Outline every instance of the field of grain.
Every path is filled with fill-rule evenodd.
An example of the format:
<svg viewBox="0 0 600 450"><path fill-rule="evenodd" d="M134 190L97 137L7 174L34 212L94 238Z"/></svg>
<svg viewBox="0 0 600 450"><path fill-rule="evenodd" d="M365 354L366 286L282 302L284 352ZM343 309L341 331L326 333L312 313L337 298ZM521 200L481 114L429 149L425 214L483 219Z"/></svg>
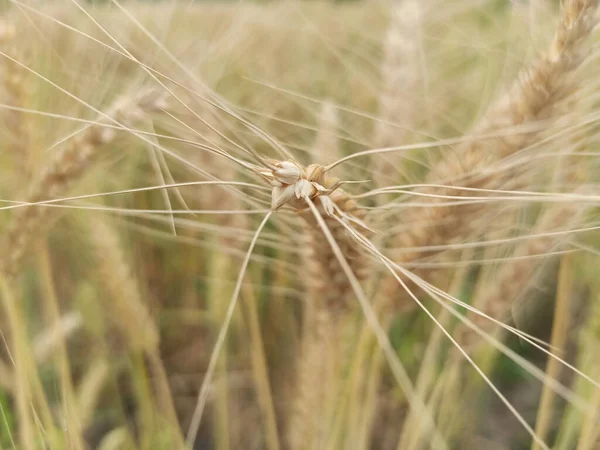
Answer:
<svg viewBox="0 0 600 450"><path fill-rule="evenodd" d="M600 38L598 1L423 0L331 2L57 1L8 0L0 8L0 449L249 450L521 450L594 450L600 448Z"/></svg>

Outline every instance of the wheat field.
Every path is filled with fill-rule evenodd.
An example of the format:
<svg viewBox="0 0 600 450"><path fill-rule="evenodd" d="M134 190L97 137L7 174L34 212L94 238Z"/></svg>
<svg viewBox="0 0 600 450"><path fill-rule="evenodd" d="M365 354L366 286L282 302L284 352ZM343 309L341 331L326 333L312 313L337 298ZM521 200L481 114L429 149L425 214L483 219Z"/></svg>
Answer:
<svg viewBox="0 0 600 450"><path fill-rule="evenodd" d="M264 2L8 0L1 3L0 34L0 449L421 450L600 449L600 33L597 0L424 0L328 2Z"/></svg>

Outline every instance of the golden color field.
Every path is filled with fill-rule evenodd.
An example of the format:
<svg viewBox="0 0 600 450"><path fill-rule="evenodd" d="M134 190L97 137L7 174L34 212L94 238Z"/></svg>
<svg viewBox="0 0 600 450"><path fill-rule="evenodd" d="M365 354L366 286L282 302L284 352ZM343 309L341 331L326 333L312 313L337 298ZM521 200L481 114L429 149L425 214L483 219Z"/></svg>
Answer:
<svg viewBox="0 0 600 450"><path fill-rule="evenodd" d="M600 39L598 0L426 0L326 2L265 2L6 0L0 4L0 449L287 450L598 450L600 446Z"/></svg>

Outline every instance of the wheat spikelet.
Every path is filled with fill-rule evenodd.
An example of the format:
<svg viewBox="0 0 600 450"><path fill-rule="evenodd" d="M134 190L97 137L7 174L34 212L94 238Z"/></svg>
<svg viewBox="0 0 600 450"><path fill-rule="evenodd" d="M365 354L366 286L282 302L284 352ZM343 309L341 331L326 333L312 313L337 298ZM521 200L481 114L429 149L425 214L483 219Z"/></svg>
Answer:
<svg viewBox="0 0 600 450"><path fill-rule="evenodd" d="M368 230L363 221L364 211L359 204L340 188L342 183L339 179L327 176L324 167L314 163L305 168L294 161L280 161L270 160L268 169L254 169L273 186L271 207L274 211L286 206L296 211L308 228L306 233L311 241L309 245L309 259L317 263L315 269L309 268L310 273L314 273L315 299L330 311L342 311L350 306L347 298L351 288L346 276L340 272L338 263L314 215L307 207L307 201L314 201L316 209L322 217L349 263L350 267L359 279L364 277L368 263L365 251L358 246L352 236L340 222L357 225Z"/></svg>
<svg viewBox="0 0 600 450"><path fill-rule="evenodd" d="M308 251L303 254L303 261L306 269L305 278L310 280L305 287L307 295L304 307L299 360L297 364L292 415L290 422L288 439L292 449L322 448L330 443L338 398L341 394L340 387L348 339L344 332L352 332L350 327L345 327L346 305L339 309L338 301L349 301L347 290L350 286L345 275L340 268L312 214L305 214L304 235ZM324 164L334 156L342 157L338 133L340 128L338 110L331 102L324 102L319 116L317 133L311 152L313 159L318 165ZM328 226L341 246L345 256L354 259L361 257L350 250L358 245L351 241L337 221L333 221L325 215ZM344 205L343 194L339 200L352 216L363 218L364 214L354 201ZM362 272L358 275L362 279L366 272L364 267L354 267ZM332 305L327 299L337 299Z"/></svg>
<svg viewBox="0 0 600 450"><path fill-rule="evenodd" d="M78 181L97 156L100 149L113 143L116 137L114 130L103 125L113 125L113 120L127 128L133 127L145 118L145 113L161 109L163 104L162 98L158 97L154 91L145 90L140 93L120 99L107 115L99 120L97 124L93 124L83 129L54 154L52 159L32 183L24 201L28 203L33 203L57 197ZM0 261L0 267L5 274L13 275L17 272L22 259L30 243L34 238L38 229L43 225L48 215L48 208L28 204L16 210L6 232L3 244L6 250Z"/></svg>
<svg viewBox="0 0 600 450"><path fill-rule="evenodd" d="M308 268L311 275L311 301L320 303L328 310L335 312L341 312L350 306L348 297L351 293L351 288L344 274L340 271L339 264L328 246L327 242L320 231L313 217L307 212L302 212L301 215L309 227L307 232L310 236L309 250L310 258L315 264ZM326 222L352 268L354 273L360 278L364 278L368 264L365 257L364 253L340 223L329 218ZM342 212L360 219L363 213L358 204L339 189L333 193L329 197ZM320 208L321 214L326 216L325 208Z"/></svg>

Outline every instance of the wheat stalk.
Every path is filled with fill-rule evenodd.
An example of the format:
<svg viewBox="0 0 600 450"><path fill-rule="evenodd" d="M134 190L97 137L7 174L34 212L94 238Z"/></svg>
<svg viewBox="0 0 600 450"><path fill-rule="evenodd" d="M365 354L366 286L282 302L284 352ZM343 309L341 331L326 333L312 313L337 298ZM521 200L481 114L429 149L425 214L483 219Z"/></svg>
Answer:
<svg viewBox="0 0 600 450"><path fill-rule="evenodd" d="M582 362L582 366L588 370L587 373L597 376L600 372L600 366L597 356L597 350L600 343L600 302L598 298L598 291L596 290L591 296L587 322L579 337L580 353L580 358ZM590 450L594 448L600 440L600 431L597 425L600 420L600 389L594 389L591 395L591 409L583 420L577 446L577 450ZM591 283L597 290L597 279L594 274L594 278ZM589 392L587 389L583 392Z"/></svg>
<svg viewBox="0 0 600 450"><path fill-rule="evenodd" d="M552 327L552 334L550 344L555 348L566 350L568 331L572 324L573 306L573 296L574 278L571 255L567 255L561 259L558 277L558 283L554 316ZM551 426L552 415L554 411L555 396L553 391L545 384L540 400L536 420L536 433L541 439L546 440ZM557 379L560 375L561 371L564 367L556 359L550 358L547 363L546 372L548 376ZM540 446L536 443L532 443L532 450L537 450Z"/></svg>
<svg viewBox="0 0 600 450"><path fill-rule="evenodd" d="M109 362L102 358L98 358L92 363L82 376L77 388L77 411L82 428L86 429L94 419L94 414L107 380L110 374L110 367Z"/></svg>
<svg viewBox="0 0 600 450"><path fill-rule="evenodd" d="M354 274L360 279L366 275L367 260L361 247L356 245L353 238L339 221L341 219L360 224L364 213L357 203L339 188L340 180L326 176L324 167L316 164L304 168L294 161L269 161L269 169L257 169L258 173L273 185L272 208L277 209L287 205L296 210L306 225L306 234L309 239L309 253L305 259L311 280L303 342L301 350L293 412L289 428L289 441L292 448L310 448L316 443L306 440L307 435L319 442L324 434L317 429L326 426L330 419L321 417L325 408L323 400L332 393L314 388L315 377L323 376L328 380L335 379L336 368L334 362L339 356L339 346L336 341L344 315L353 307L350 303L352 287L345 272L341 270L341 266L312 210L307 210L306 198L313 198L318 202L317 211L322 218ZM332 389L331 384L325 381L326 389Z"/></svg>

